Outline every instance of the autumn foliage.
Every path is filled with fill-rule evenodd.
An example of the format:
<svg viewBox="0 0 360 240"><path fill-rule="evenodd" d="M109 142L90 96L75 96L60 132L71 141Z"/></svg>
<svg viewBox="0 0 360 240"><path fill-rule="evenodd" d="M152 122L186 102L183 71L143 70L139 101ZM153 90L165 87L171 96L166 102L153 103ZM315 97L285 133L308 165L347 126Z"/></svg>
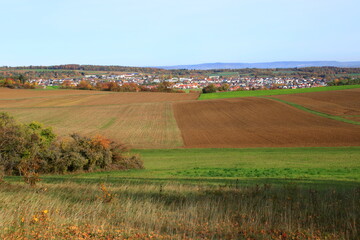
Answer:
<svg viewBox="0 0 360 240"><path fill-rule="evenodd" d="M92 84L88 81L83 80L75 86L74 84L67 80L65 80L60 87L63 89L69 89L92 90L104 91L121 92L158 92L181 93L186 93L182 90L174 89L173 87L173 83L167 82L162 82L156 85L144 86L146 85L139 85L135 83L125 83L121 84L116 82L111 81L107 82L102 82L98 81L96 84Z"/></svg>
<svg viewBox="0 0 360 240"><path fill-rule="evenodd" d="M104 169L118 169L143 168L143 164L138 155L131 155L124 144L119 144L100 135L93 137L82 136L78 134L72 134L68 137L60 139L56 137L51 128L45 128L39 123L33 122L29 124L21 124L17 122L9 115L5 113L0 113L0 168L8 175L22 175L25 181L31 185L35 185L39 179L38 174L45 173L62 173L80 171L92 171Z"/></svg>
<svg viewBox="0 0 360 240"><path fill-rule="evenodd" d="M33 89L37 86L36 85L31 83L22 81L21 79L11 78L3 78L5 79L0 79L0 87L4 87L14 89Z"/></svg>

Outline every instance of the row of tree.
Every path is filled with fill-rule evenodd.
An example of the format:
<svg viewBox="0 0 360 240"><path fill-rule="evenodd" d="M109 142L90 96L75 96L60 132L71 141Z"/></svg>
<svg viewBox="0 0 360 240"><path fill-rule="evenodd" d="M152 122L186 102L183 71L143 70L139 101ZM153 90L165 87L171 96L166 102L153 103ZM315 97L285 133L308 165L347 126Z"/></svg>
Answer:
<svg viewBox="0 0 360 240"><path fill-rule="evenodd" d="M202 91L204 93L213 93L218 91L222 92L229 91L230 89L230 85L228 84L222 84L221 86L217 87L213 84L209 84L209 85L203 88Z"/></svg>
<svg viewBox="0 0 360 240"><path fill-rule="evenodd" d="M136 72L138 73L156 75L157 78L161 78L167 76L185 76L194 78L199 77L206 77L212 74L217 74L221 76L225 76L225 74L231 72L235 73L239 76L262 77L302 77L306 78L311 77L323 78L329 80L333 80L340 76L351 76L351 74L360 74L360 68L323 67L290 68L282 69L284 68L262 69L253 68L239 69L223 69L201 70L194 70L182 69L168 70L156 68L133 67L121 66L111 66L85 65L69 64L67 65L45 66L2 67L0 67L0 77L15 77L21 74L28 78L62 78L81 77L86 74L96 74L96 72L103 74L113 74L129 72Z"/></svg>
<svg viewBox="0 0 360 240"><path fill-rule="evenodd" d="M337 78L327 84L331 86L348 85L355 85L360 84L360 78L353 79L348 77L344 77L346 78Z"/></svg>
<svg viewBox="0 0 360 240"><path fill-rule="evenodd" d="M181 90L173 89L173 83L169 82L162 82L156 85L144 86L146 85L139 85L135 83L128 83L120 84L116 82L102 82L98 81L95 85L90 84L90 82L83 80L76 86L70 81L65 80L62 84L61 88L65 89L69 89L92 90L106 91L123 92L162 92L185 93Z"/></svg>
<svg viewBox="0 0 360 240"><path fill-rule="evenodd" d="M37 86L35 84L31 84L31 83L25 81L25 79L20 77L20 80L18 77L17 79L11 78L6 78L0 79L0 87L12 88L13 90L14 88L21 89L33 89Z"/></svg>

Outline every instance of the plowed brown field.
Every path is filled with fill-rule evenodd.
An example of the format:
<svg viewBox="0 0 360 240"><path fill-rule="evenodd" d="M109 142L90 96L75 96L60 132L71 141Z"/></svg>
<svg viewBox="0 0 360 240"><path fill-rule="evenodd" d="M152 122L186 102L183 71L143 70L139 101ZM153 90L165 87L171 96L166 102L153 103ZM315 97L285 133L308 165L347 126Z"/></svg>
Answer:
<svg viewBox="0 0 360 240"><path fill-rule="evenodd" d="M226 147L294 147L317 146L356 146L360 145L360 126L345 123L311 114L271 99L254 98L246 98L200 101L192 102L174 103L174 113L184 141L185 147L211 148Z"/></svg>
<svg viewBox="0 0 360 240"><path fill-rule="evenodd" d="M97 94L95 93L108 94L111 92L104 92L85 90L34 90L22 89L18 89L0 88L0 100L7 99L15 99L32 98L61 96L78 95Z"/></svg>
<svg viewBox="0 0 360 240"><path fill-rule="evenodd" d="M67 90L40 91L28 90L13 90L9 89L6 91L1 92L2 88L0 88L0 108L17 108L40 107L52 107L75 106L89 106L112 105L140 103L169 102L177 101L196 100L199 94L195 93L184 94L180 93L154 93L150 92L128 93L114 93L95 91ZM47 95L47 92L55 93L52 95ZM86 92L82 94L78 94L78 93ZM38 93L37 95L33 95L34 93ZM10 95L12 92L12 98ZM55 94L57 92L61 92L59 93Z"/></svg>
<svg viewBox="0 0 360 240"><path fill-rule="evenodd" d="M284 95L272 96L274 98L280 99L298 104L305 107L319 112L326 113L332 115L343 116L343 117L356 115L360 116L360 88L356 89L353 89L337 91L318 92L310 93L304 93L288 95ZM352 121L353 120L357 121L353 117Z"/></svg>

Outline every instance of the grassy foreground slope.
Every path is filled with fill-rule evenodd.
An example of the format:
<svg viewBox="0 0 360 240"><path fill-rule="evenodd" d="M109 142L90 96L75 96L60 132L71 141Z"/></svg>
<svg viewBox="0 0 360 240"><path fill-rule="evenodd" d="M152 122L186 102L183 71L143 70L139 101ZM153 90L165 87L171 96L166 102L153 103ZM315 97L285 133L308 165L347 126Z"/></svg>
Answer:
<svg viewBox="0 0 360 240"><path fill-rule="evenodd" d="M342 90L349 89L360 88L360 85L345 85L341 86L337 86L319 87L314 88L292 89L286 89L266 90L244 91L221 92L213 93L201 94L199 98L199 100L213 99L228 98L248 97L261 96L281 95L290 94L302 93L317 92L327 91Z"/></svg>
<svg viewBox="0 0 360 240"><path fill-rule="evenodd" d="M341 147L339 148L265 148L243 149L163 149L159 150L147 149L133 151L141 154L144 160L145 166L145 170L134 170L127 172L110 173L110 177L161 178L165 178L169 180L194 179L200 180L211 183L213 178L226 180L233 179L251 179L251 182L263 182L264 179L274 182L289 179L298 180L315 181L320 180L360 182L360 147ZM86 176L96 176L104 173L95 173Z"/></svg>
<svg viewBox="0 0 360 240"><path fill-rule="evenodd" d="M360 183L360 147L341 147L337 148L272 148L250 149L164 149L133 150L142 155L146 169L121 172L106 172L59 176L42 176L43 181L34 189L19 183L20 177L4 180L11 183L0 183L0 201L4 207L0 208L0 235L2 239L63 239L232 239L327 239L331 240L348 239L357 239L359 228L357 224L360 217L360 200L358 187Z"/></svg>

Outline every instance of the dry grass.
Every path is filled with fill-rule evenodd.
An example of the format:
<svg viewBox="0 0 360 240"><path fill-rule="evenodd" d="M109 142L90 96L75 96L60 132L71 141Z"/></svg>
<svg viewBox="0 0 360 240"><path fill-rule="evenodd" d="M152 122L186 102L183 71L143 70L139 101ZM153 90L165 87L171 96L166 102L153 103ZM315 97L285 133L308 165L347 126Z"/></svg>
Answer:
<svg viewBox="0 0 360 240"><path fill-rule="evenodd" d="M111 139L125 143L134 148L174 148L182 146L182 139L174 117L171 103L177 101L184 101L193 100L198 97L198 93L185 94L173 93L150 93L146 92L134 93L113 93L93 91L69 90L44 91L26 90L16 90L0 88L0 111L9 112L22 122L38 121L53 127L56 133L60 135L64 135L75 132L86 134L101 134Z"/></svg>
<svg viewBox="0 0 360 240"><path fill-rule="evenodd" d="M334 189L320 190L302 189L295 185L287 185L273 189L270 185L247 187L222 187L190 186L178 184L156 185L132 185L126 184L113 186L107 185L107 191L114 196L111 201L102 201L102 188L96 184L61 183L63 184L44 184L35 189L21 184L0 184L0 191L0 230L0 237L7 239L108 239L148 239L152 238L161 239L335 239L357 239L359 228L360 189Z"/></svg>
<svg viewBox="0 0 360 240"><path fill-rule="evenodd" d="M9 109L6 111L15 116L18 120L23 122L38 121L52 127L58 135L64 135L75 132L92 135L101 134L111 139L125 143L135 148L174 148L182 145L182 139L174 117L171 103L162 103L136 104L128 104L116 106L75 107L54 108L18 109Z"/></svg>

